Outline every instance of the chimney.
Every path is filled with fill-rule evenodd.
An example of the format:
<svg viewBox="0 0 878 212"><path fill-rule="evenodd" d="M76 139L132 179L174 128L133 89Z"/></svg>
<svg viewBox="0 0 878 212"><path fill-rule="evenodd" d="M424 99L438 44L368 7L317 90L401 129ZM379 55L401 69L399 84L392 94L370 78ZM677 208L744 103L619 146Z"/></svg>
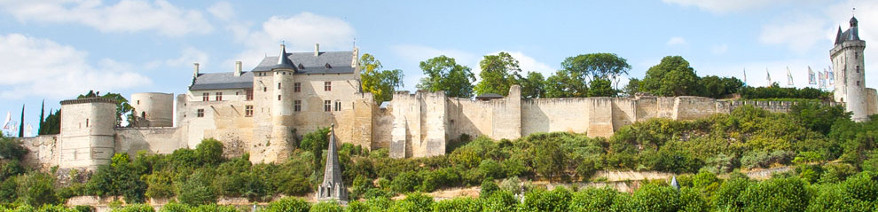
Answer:
<svg viewBox="0 0 878 212"><path fill-rule="evenodd" d="M235 65L235 69L234 76L241 76L242 74L242 62L240 61L236 61Z"/></svg>
<svg viewBox="0 0 878 212"><path fill-rule="evenodd" d="M194 73L193 77L197 77L199 74L199 70L200 64L196 62L197 63L193 63L194 65Z"/></svg>
<svg viewBox="0 0 878 212"><path fill-rule="evenodd" d="M315 43L315 47L314 56L316 56L314 57L319 56L319 43Z"/></svg>

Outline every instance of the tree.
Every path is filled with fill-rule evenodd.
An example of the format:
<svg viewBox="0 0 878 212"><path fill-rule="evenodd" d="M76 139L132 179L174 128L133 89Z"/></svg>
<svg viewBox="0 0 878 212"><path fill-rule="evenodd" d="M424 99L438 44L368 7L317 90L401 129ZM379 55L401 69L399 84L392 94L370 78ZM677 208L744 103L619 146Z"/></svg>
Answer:
<svg viewBox="0 0 878 212"><path fill-rule="evenodd" d="M522 98L540 98L545 96L545 83L546 85L545 79L541 73L537 72L528 72L527 77L519 80L519 84L521 85L521 94Z"/></svg>
<svg viewBox="0 0 878 212"><path fill-rule="evenodd" d="M597 78L590 82L591 85L588 91L588 97L609 97L616 96L617 92L614 88L613 90L610 80L602 78Z"/></svg>
<svg viewBox="0 0 878 212"><path fill-rule="evenodd" d="M378 103L391 100L394 92L397 87L403 86L402 80L403 76L402 70L398 69L390 70L380 70L382 66L379 60L375 59L373 55L369 54L365 54L360 58L360 62L362 69L361 73L362 88L363 92L369 92L373 94L374 100Z"/></svg>
<svg viewBox="0 0 878 212"><path fill-rule="evenodd" d="M642 84L642 80L635 78L630 78L628 84L624 87L622 92L628 95L629 96L635 96L637 92L640 92L640 88Z"/></svg>
<svg viewBox="0 0 878 212"><path fill-rule="evenodd" d="M626 59L619 57L615 54L611 53L590 53L566 58L562 63L562 69L572 73L573 77L579 80L586 80L587 77L589 81L595 79L607 79L622 75L623 74L627 74L630 67Z"/></svg>
<svg viewBox="0 0 878 212"><path fill-rule="evenodd" d="M95 93L92 89L87 94L78 96L77 99L91 98L98 97L115 100L117 104L115 119L116 118L116 126L122 126L122 115L127 115L127 122L131 123L134 119L133 113L131 112L135 109L128 103L128 100L118 93L108 93L102 96L99 95L99 92Z"/></svg>
<svg viewBox="0 0 878 212"><path fill-rule="evenodd" d="M475 79L469 67L457 64L453 58L442 55L440 56L423 61L419 65L426 77L422 78L417 86L418 89L425 90L432 92L444 91L448 97L463 97L468 98L473 96L473 87L472 83Z"/></svg>
<svg viewBox="0 0 878 212"><path fill-rule="evenodd" d="M59 110L55 110L54 112L50 110L50 113L46 116L44 121L40 123L38 135L48 135L59 134L60 132L60 119L61 111Z"/></svg>
<svg viewBox="0 0 878 212"><path fill-rule="evenodd" d="M743 88L743 82L736 78L732 77L731 78L725 77L711 76L707 76L699 79L698 81L701 87L701 91L700 96L708 97L717 99L722 98L730 94L737 93L742 86Z"/></svg>
<svg viewBox="0 0 878 212"><path fill-rule="evenodd" d="M588 94L588 89L587 85L583 80L579 80L574 77L569 71L565 70L559 70L553 75L547 78L545 82L545 96L548 98L581 97L586 97Z"/></svg>
<svg viewBox="0 0 878 212"><path fill-rule="evenodd" d="M490 93L494 93L506 96L512 84L516 83L517 79L521 77L519 73L521 70L519 67L519 62L509 54L505 52L501 52L496 55L485 55L483 60L480 62L481 74L480 72L481 81L475 86L474 90L478 95Z"/></svg>
<svg viewBox="0 0 878 212"><path fill-rule="evenodd" d="M697 94L698 77L695 71L683 57L679 56L665 56L658 65L649 68L642 82L641 91L647 92L661 96L681 96Z"/></svg>

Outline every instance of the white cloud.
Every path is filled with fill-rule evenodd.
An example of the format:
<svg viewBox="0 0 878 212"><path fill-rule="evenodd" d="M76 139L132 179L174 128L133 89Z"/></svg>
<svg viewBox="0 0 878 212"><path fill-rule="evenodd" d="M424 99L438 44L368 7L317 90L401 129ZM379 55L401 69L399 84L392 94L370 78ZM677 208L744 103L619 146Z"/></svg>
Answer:
<svg viewBox="0 0 878 212"><path fill-rule="evenodd" d="M226 21L232 20L236 15L234 9L230 3L224 1L222 2L218 2L208 8L208 12L215 17L221 20Z"/></svg>
<svg viewBox="0 0 878 212"><path fill-rule="evenodd" d="M716 45L711 48L711 52L714 54L724 54L728 49L728 45L726 44L719 44L721 45Z"/></svg>
<svg viewBox="0 0 878 212"><path fill-rule="evenodd" d="M680 5L686 7L694 6L704 10L716 13L724 13L765 7L773 4L776 5L778 4L792 2L791 0L662 0L664 3Z"/></svg>
<svg viewBox="0 0 878 212"><path fill-rule="evenodd" d="M0 72L5 75L0 80L0 99L16 99L28 96L43 96L56 99L69 98L89 90L120 92L117 90L152 84L150 79L138 73L130 71L136 69L131 65L107 59L103 59L95 65L90 64L86 61L87 53L77 50L70 46L61 45L50 40L30 37L19 34L0 35L0 64L10 64L0 68Z"/></svg>
<svg viewBox="0 0 878 212"><path fill-rule="evenodd" d="M98 0L83 0L79 1L59 0L51 0L47 1L0 1L0 8L9 13L22 22L34 21L43 23L80 24L92 27L104 32L128 32L155 31L168 36L179 36L192 33L206 33L211 31L212 27L199 11L181 9L164 0L158 0L151 2L140 0L122 0L110 6Z"/></svg>
<svg viewBox="0 0 878 212"><path fill-rule="evenodd" d="M808 14L796 14L792 15L785 15L771 23L763 26L758 41L769 44L779 44L786 45L795 52L803 53L807 51L819 41L824 41L827 21L823 18Z"/></svg>
<svg viewBox="0 0 878 212"><path fill-rule="evenodd" d="M295 51L313 51L315 43L320 43L321 51L328 50L351 50L352 48L355 31L351 25L339 18L322 16L307 12L290 17L273 16L262 24L262 28L257 31L251 31L243 26L228 29L235 33L238 41L245 45L245 50L238 54L236 60L243 60L245 67L253 67L261 61L265 55L278 55L280 42L284 41L288 52Z"/></svg>
<svg viewBox="0 0 878 212"><path fill-rule="evenodd" d="M205 64L210 64L210 59L209 55L205 52L193 47L185 47L181 52L179 57L171 59L154 61L147 64L146 67L150 69L156 68L160 66L179 67L187 67L192 66L193 63L200 63L203 68Z"/></svg>
<svg viewBox="0 0 878 212"><path fill-rule="evenodd" d="M666 45L671 46L681 45L685 45L687 43L685 39L681 37L671 37L666 43Z"/></svg>

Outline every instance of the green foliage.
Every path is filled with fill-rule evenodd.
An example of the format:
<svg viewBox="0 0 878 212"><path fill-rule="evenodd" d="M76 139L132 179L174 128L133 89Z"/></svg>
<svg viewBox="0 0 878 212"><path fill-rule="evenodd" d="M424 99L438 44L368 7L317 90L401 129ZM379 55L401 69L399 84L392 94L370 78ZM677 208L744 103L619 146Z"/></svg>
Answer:
<svg viewBox="0 0 878 212"><path fill-rule="evenodd" d="M519 80L519 84L521 85L521 97L529 99L536 98L540 98L546 96L546 81L544 77L541 73L537 72L528 72L526 77Z"/></svg>
<svg viewBox="0 0 878 212"><path fill-rule="evenodd" d="M648 69L640 87L641 91L648 92L660 96L681 96L694 95L698 93L698 77L695 71L683 57L679 56L667 56L663 58L659 64Z"/></svg>
<svg viewBox="0 0 878 212"><path fill-rule="evenodd" d="M120 195L125 197L126 202L131 203L140 203L145 201L145 192L147 188L147 184L141 181L141 175L145 172L144 167L137 166L130 161L129 156L125 153L116 153L112 158L110 164L99 166L98 169L90 179L86 185L86 193L93 195L106 196L111 196Z"/></svg>
<svg viewBox="0 0 878 212"><path fill-rule="evenodd" d="M59 204L59 198L55 195L54 186L55 181L54 177L44 173L29 173L16 177L18 202L34 206L41 206L45 204Z"/></svg>
<svg viewBox="0 0 878 212"><path fill-rule="evenodd" d="M0 159L4 159L21 160L28 152L28 150L22 146L21 142L13 138L3 136L0 132Z"/></svg>
<svg viewBox="0 0 878 212"><path fill-rule="evenodd" d="M470 68L462 65L457 64L453 58L442 55L437 57L422 61L419 65L426 77L422 78L416 87L422 90L426 90L431 92L444 91L448 97L462 97L467 98L473 96L473 87L472 82L476 80Z"/></svg>
<svg viewBox="0 0 878 212"><path fill-rule="evenodd" d="M213 179L214 173L210 173L210 171L205 169L196 170L182 182L177 187L177 199L182 203L192 205L197 205L208 204L216 202L217 197L217 193L211 185Z"/></svg>
<svg viewBox="0 0 878 212"><path fill-rule="evenodd" d="M847 177L856 174L857 172L856 168L849 164L839 163L841 164L827 164L822 167L823 173L821 176L819 181L822 183L836 183L844 181Z"/></svg>
<svg viewBox="0 0 878 212"><path fill-rule="evenodd" d="M448 199L437 202L433 205L433 211L452 212L478 212L482 211L482 204L480 200L476 198L460 197Z"/></svg>
<svg viewBox="0 0 878 212"><path fill-rule="evenodd" d="M306 151L310 151L313 155L312 165L316 167L322 167L321 161L323 160L323 151L328 148L328 135L331 129L327 128L320 128L304 135L302 140L299 145L299 148Z"/></svg>
<svg viewBox="0 0 878 212"><path fill-rule="evenodd" d="M154 208L149 205L145 204L131 204L133 205L128 205L124 207L111 210L114 212L155 212Z"/></svg>
<svg viewBox="0 0 878 212"><path fill-rule="evenodd" d="M611 86L612 82L608 79L600 78L596 78L590 82L590 87L588 90L588 97L612 97L616 96L618 92Z"/></svg>
<svg viewBox="0 0 878 212"><path fill-rule="evenodd" d="M551 191L547 191L542 189L536 189L529 192L525 195L525 199L520 208L524 211L567 211L568 205L572 195L568 190L562 187L557 187Z"/></svg>
<svg viewBox="0 0 878 212"><path fill-rule="evenodd" d="M184 204L173 202L171 202L166 204L158 211L163 212L183 212L192 210L191 206Z"/></svg>
<svg viewBox="0 0 878 212"><path fill-rule="evenodd" d="M740 193L738 201L744 205L742 209L746 211L802 211L806 209L812 194L806 187L806 183L800 179L794 178L773 178L766 181L749 185L746 190Z"/></svg>
<svg viewBox="0 0 878 212"><path fill-rule="evenodd" d="M631 197L631 208L635 211L677 211L680 205L679 193L673 188L669 186L652 184L647 184L634 192L634 193Z"/></svg>
<svg viewBox="0 0 878 212"><path fill-rule="evenodd" d="M431 211L433 207L434 202L432 197L425 195L421 193L412 193L407 196L403 200L399 201L395 201L392 206L387 210L393 212L424 212Z"/></svg>
<svg viewBox="0 0 878 212"><path fill-rule="evenodd" d="M50 111L48 115L41 121L39 126L38 135L55 135L60 133L60 118L61 110L56 110L54 111Z"/></svg>
<svg viewBox="0 0 878 212"><path fill-rule="evenodd" d="M379 60L375 59L373 55L367 53L362 55L359 61L362 68L360 74L361 84L363 92L368 92L373 94L373 97L376 103L380 103L386 101L390 101L396 88L403 86L402 77L403 79L403 73L401 69L387 70L380 70L382 66Z"/></svg>
<svg viewBox="0 0 878 212"><path fill-rule="evenodd" d="M730 211L740 211L746 202L743 202L743 199L737 198L746 190L747 190L751 183L748 179L742 178L732 178L721 185L714 195L712 199L713 203L717 210Z"/></svg>
<svg viewBox="0 0 878 212"><path fill-rule="evenodd" d="M730 78L714 76L706 76L698 80L698 81L701 88L701 92L697 94L700 96L713 98L718 99L723 98L731 94L737 93L743 86L743 82L736 78L732 77Z"/></svg>
<svg viewBox="0 0 878 212"><path fill-rule="evenodd" d="M320 202L311 206L310 211L311 212L340 212L344 211L344 210L341 205L340 206L338 202L332 201L323 201L325 202Z"/></svg>
<svg viewBox="0 0 878 212"><path fill-rule="evenodd" d="M819 90L820 89L808 87L800 89L796 88L781 88L777 82L768 87L754 87L746 86L741 88L740 91L741 97L747 99L777 99L781 98L800 99L830 99L832 93Z"/></svg>
<svg viewBox="0 0 878 212"><path fill-rule="evenodd" d="M592 80L597 79L606 79L627 74L631 67L627 62L627 60L612 53L593 53L589 54L584 54L566 58L561 65L563 69L568 71L573 74L575 79L583 80L589 78Z"/></svg>
<svg viewBox="0 0 878 212"><path fill-rule="evenodd" d="M391 184L391 189L396 192L405 193L412 192L416 190L421 183L421 178L416 172L410 171L401 173L394 178Z"/></svg>
<svg viewBox="0 0 878 212"><path fill-rule="evenodd" d="M518 61L509 54L505 52L501 52L496 55L485 55L483 60L479 63L481 70L479 74L481 80L474 88L475 94L480 95L490 93L500 94L504 96L508 95L509 89L521 76L519 75L520 70Z"/></svg>
<svg viewBox="0 0 878 212"><path fill-rule="evenodd" d="M310 204L299 198L295 197L285 197L278 200L271 202L266 208L267 211L300 212L308 212L312 206Z"/></svg>
<svg viewBox="0 0 878 212"><path fill-rule="evenodd" d="M576 78L575 74L563 69L556 72L545 80L545 98L550 98L582 97L586 97L588 94L588 87L584 79Z"/></svg>
<svg viewBox="0 0 878 212"><path fill-rule="evenodd" d="M492 180L484 180L481 185L480 188L480 196L488 197L491 196L500 189L498 185Z"/></svg>
<svg viewBox="0 0 878 212"><path fill-rule="evenodd" d="M482 206L483 211L511 212L515 211L519 201L513 194L507 191L500 191L494 193L482 201L483 205Z"/></svg>
<svg viewBox="0 0 878 212"><path fill-rule="evenodd" d="M222 162L224 158L222 156L224 147L222 143L212 138L202 139L201 143L196 146L195 153L196 158L204 165L217 165Z"/></svg>
<svg viewBox="0 0 878 212"><path fill-rule="evenodd" d="M569 208L570 211L610 211L615 198L618 196L623 194L611 188L587 188L574 193L570 201Z"/></svg>

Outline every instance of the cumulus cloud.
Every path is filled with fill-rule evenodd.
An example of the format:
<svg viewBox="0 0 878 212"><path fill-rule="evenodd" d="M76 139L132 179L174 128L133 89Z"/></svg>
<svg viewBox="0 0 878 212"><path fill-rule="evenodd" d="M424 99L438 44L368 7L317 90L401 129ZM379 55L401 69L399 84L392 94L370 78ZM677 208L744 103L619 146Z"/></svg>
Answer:
<svg viewBox="0 0 878 212"><path fill-rule="evenodd" d="M186 47L181 50L180 56L176 58L164 60L159 60L151 62L146 65L147 68L150 69L156 68L160 66L179 67L183 67L192 66L193 63L201 63L203 68L205 64L210 64L210 59L209 55L205 52L193 47Z"/></svg>
<svg viewBox="0 0 878 212"><path fill-rule="evenodd" d="M687 43L685 39L681 37L671 37L666 43L666 45L670 46L683 45Z"/></svg>
<svg viewBox="0 0 878 212"><path fill-rule="evenodd" d="M194 33L206 33L211 31L212 27L199 11L181 9L164 0L158 0L151 2L140 0L123 0L111 5L98 0L71 1L67 0L50 0L46 1L0 1L0 8L22 22L29 22L73 24L80 24L95 28L102 32L130 32L153 31L169 36L179 36Z"/></svg>
<svg viewBox="0 0 878 212"><path fill-rule="evenodd" d="M280 42L284 41L288 52L293 51L313 51L314 45L319 42L322 51L327 50L351 50L355 33L354 29L350 24L339 18L322 16L307 12L303 12L294 16L288 17L274 16L262 23L261 29L254 31L240 27L231 29L236 35L238 42L244 44L246 50L238 54L237 58L244 61L245 66L254 67L266 55L278 55Z"/></svg>
<svg viewBox="0 0 878 212"><path fill-rule="evenodd" d="M545 78L553 74L554 74L557 69L550 66L544 63L537 61L536 59L526 55L522 52L514 51L508 51L508 53L514 58L519 61L519 66L522 70L522 75L526 75L526 72L537 72L541 73Z"/></svg>
<svg viewBox="0 0 878 212"><path fill-rule="evenodd" d="M93 65L87 62L87 53L77 50L70 46L62 45L50 40L31 37L19 34L0 35L0 64L11 64L0 68L0 72L4 73L4 77L0 78L0 99L17 99L26 96L43 96L58 99L71 97L89 90L112 91L151 84L150 79L138 73L130 71L135 69L132 65L107 59L100 60L97 64Z"/></svg>
<svg viewBox="0 0 878 212"><path fill-rule="evenodd" d="M209 7L207 11L212 15L217 18L224 21L228 21L232 19L236 16L233 8L231 4L227 2L218 2L213 5Z"/></svg>

